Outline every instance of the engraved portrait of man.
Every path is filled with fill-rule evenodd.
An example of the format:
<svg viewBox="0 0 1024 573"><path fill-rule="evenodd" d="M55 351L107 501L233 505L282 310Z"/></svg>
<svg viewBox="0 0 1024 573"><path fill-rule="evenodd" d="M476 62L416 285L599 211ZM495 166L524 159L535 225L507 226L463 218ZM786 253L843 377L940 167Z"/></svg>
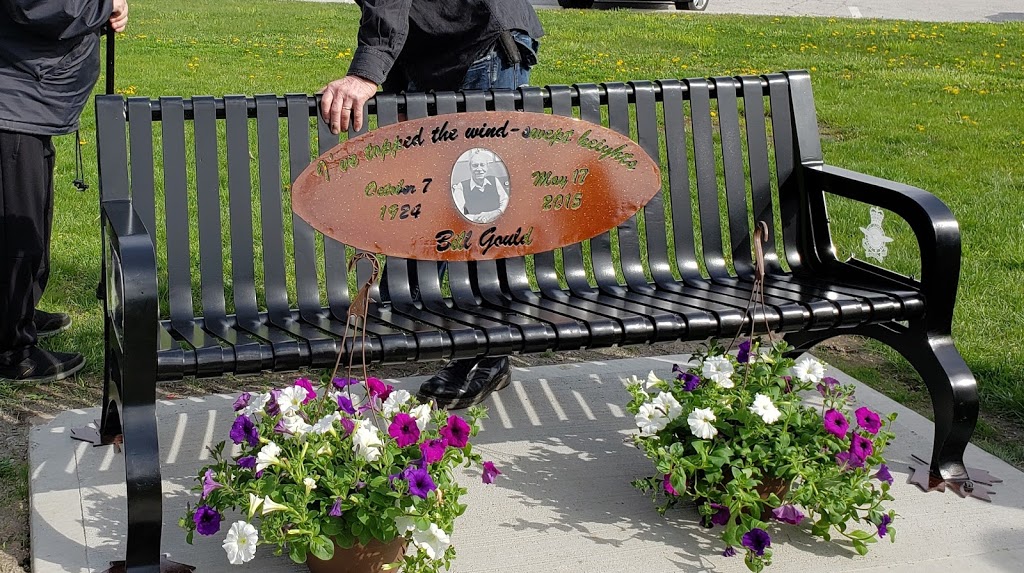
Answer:
<svg viewBox="0 0 1024 573"><path fill-rule="evenodd" d="M480 224L490 223L500 216L508 206L509 198L509 181L507 168L502 160L492 151L482 148L473 148L462 154L456 162L452 172L452 196L457 209L469 221Z"/></svg>

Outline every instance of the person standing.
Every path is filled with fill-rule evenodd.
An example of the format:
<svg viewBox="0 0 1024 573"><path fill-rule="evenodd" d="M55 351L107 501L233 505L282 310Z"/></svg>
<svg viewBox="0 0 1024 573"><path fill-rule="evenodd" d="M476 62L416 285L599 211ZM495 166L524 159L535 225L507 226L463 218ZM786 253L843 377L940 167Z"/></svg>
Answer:
<svg viewBox="0 0 1024 573"><path fill-rule="evenodd" d="M119 33L126 27L128 11L126 0L0 0L0 378L20 382L48 382L67 378L84 367L84 359L80 353L51 352L38 347L38 339L69 328L71 320L65 313L47 313L36 308L46 287L50 272L50 250L53 208L55 153L51 137L76 132L80 115L99 76L99 33L106 24Z"/></svg>
<svg viewBox="0 0 1024 573"><path fill-rule="evenodd" d="M352 128L362 129L364 105L377 91L379 85L387 92L417 91L513 89L528 83L531 67L537 63L538 41L545 33L529 0L356 0L362 12L358 35L358 45L346 75L327 84L322 91L320 112L334 134ZM435 399L440 407L463 408L478 403L493 391L507 386L512 378L508 357L489 357L481 359L452 360L419 388L418 397L422 400Z"/></svg>

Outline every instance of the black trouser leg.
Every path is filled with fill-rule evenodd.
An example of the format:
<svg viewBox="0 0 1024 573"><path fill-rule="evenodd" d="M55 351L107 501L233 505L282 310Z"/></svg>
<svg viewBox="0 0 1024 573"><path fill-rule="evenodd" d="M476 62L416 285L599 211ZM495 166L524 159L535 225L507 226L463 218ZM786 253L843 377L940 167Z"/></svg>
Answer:
<svg viewBox="0 0 1024 573"><path fill-rule="evenodd" d="M23 134L0 130L0 365L15 364L26 357L37 341L33 318L35 304L41 296L49 275L48 261L53 202L53 188L54 150L50 136Z"/></svg>

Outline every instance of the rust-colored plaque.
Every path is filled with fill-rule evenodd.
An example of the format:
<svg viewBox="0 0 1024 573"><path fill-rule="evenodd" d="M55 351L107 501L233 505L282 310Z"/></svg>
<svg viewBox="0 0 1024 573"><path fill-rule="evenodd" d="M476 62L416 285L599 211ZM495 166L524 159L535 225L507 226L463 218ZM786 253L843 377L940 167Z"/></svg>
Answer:
<svg viewBox="0 0 1024 573"><path fill-rule="evenodd" d="M661 189L659 166L632 140L603 127L567 117L525 112L469 112L407 121L374 130L340 144L317 159L293 182L293 210L318 230L339 241L364 250L415 259L460 261L502 258L542 252L596 236L631 217Z"/></svg>

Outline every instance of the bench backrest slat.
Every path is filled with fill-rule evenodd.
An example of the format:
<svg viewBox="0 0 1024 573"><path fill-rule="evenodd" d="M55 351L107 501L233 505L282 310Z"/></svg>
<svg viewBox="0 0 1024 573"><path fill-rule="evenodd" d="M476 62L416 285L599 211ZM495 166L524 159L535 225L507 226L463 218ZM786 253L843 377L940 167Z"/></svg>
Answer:
<svg viewBox="0 0 1024 573"><path fill-rule="evenodd" d="M216 108L214 98L206 96L193 98L194 116L194 140L196 171L196 186L198 218L198 236L200 256L201 298L205 318L209 321L223 321L226 316L221 215L221 206Z"/></svg>
<svg viewBox="0 0 1024 573"><path fill-rule="evenodd" d="M127 106L129 120L131 160L130 166L133 207L148 230L152 233L156 233L155 212L153 136L152 115L150 111L150 99L141 97L129 98Z"/></svg>
<svg viewBox="0 0 1024 573"><path fill-rule="evenodd" d="M793 174L796 164L795 147L796 143L793 134L793 121L788 79L782 74L773 74L768 76L770 109L772 119L773 149L775 156L779 203L782 229L775 231L781 234L788 265L792 270L802 267L799 252L796 225L800 210L799 195L799 188Z"/></svg>
<svg viewBox="0 0 1024 573"><path fill-rule="evenodd" d="M751 270L748 214L742 146L740 136L739 116L735 80L727 77L719 77L713 79L717 97L717 108L726 193L727 219L730 254L729 258L737 272L748 275ZM747 256L740 256L745 252Z"/></svg>
<svg viewBox="0 0 1024 573"><path fill-rule="evenodd" d="M252 180L250 165L248 102L244 96L224 96L225 115L226 149L228 183L229 223L232 277L232 296L235 312L240 320L251 321L256 320L258 310L255 277L255 267Z"/></svg>
<svg viewBox="0 0 1024 573"><path fill-rule="evenodd" d="M590 257L594 279L599 286L618 285L618 280L613 261L611 249L611 232L605 232L596 236L589 241ZM593 84L578 85L580 109L580 119L587 122L603 125L602 116L601 88Z"/></svg>
<svg viewBox="0 0 1024 573"><path fill-rule="evenodd" d="M659 191L643 209L648 269L654 281L668 281L673 279L668 253L668 231L665 214L664 191ZM636 107L637 140L641 147L655 162L661 165L660 155L661 151L661 131L658 125L658 114L659 106L656 100L655 86L651 81L632 82Z"/></svg>
<svg viewBox="0 0 1024 573"><path fill-rule="evenodd" d="M661 90L664 122L669 195L676 266L683 280L694 280L700 278L700 270L697 263L694 241L687 139L684 104L684 85L679 80L665 80L659 82Z"/></svg>
<svg viewBox="0 0 1024 573"><path fill-rule="evenodd" d="M563 275L568 287L575 291L585 290L590 286L588 281L583 252L582 243L577 243L561 248ZM548 90L551 103L552 114L568 117L573 117L572 95L574 90L567 86L550 86ZM567 194L573 194L577 192L571 185L560 191Z"/></svg>
<svg viewBox="0 0 1024 573"><path fill-rule="evenodd" d="M313 317L320 313L321 305L319 293L319 283L317 267L316 238L314 229L293 211L291 221L294 240L294 275L298 308L302 316ZM290 94L285 97L288 116L287 123L288 156L289 166L289 181L294 181L311 161L310 138L310 123L308 99L306 95Z"/></svg>
<svg viewBox="0 0 1024 573"><path fill-rule="evenodd" d="M647 281L641 257L638 233L638 216L634 215L617 227L617 235L620 267L623 277L628 285L646 285ZM611 129L620 133L627 137L631 137L632 131L632 121L629 103L629 89L627 85L622 83L606 84L608 117L608 125Z"/></svg>
<svg viewBox="0 0 1024 573"><path fill-rule="evenodd" d="M346 248L344 244L330 237L323 237L325 284L330 314L337 318L344 318L350 301L346 255ZM329 125L317 115L317 154L323 154L337 145L340 140L339 135L331 133ZM316 100L317 106L320 100Z"/></svg>
<svg viewBox="0 0 1024 573"><path fill-rule="evenodd" d="M283 207L281 197L282 178L281 163L279 112L277 97L270 95L256 95L256 115L261 236L259 245L263 251L264 293L268 314L276 320L282 320L288 315L289 309L284 244Z"/></svg>
<svg viewBox="0 0 1024 573"><path fill-rule="evenodd" d="M539 287L549 293L568 285L572 291L645 285L648 281L697 280L706 275L720 277L751 272L751 220L772 223L765 258L770 270L801 265L795 224L803 215L793 182L797 143L794 131L792 76L804 83L806 74L774 74L761 77L672 80L523 88L515 91L380 95L367 105L364 129L396 123L401 115L413 119L462 111L521 110L579 118L633 138L662 168L664 187L637 215L587 241L528 257L448 264L448 291L457 304L474 305L482 298L499 301L508 292ZM226 321L232 313L248 325L265 309L273 320L289 320L293 308L314 324L328 312L343 319L352 295L348 262L352 248L319 234L298 217L284 218L290 203L287 182L308 166L313 156L333 148L340 140L318 116L318 98L302 95L256 97L129 99L127 122L113 98L98 100L101 180L104 201L130 196L137 213L154 236L161 259L162 313L187 340L192 316L205 316L208 322ZM390 298L409 303L416 297L411 280L425 301L439 301L443 293L435 262L393 258L387 262ZM230 281L225 279L223 234L230 235ZM513 193L543 195L528 182L521 182ZM369 275L369 264L361 261L355 273L359 284ZM429 192L447 193L435 179ZM808 92L796 104L809 106ZM191 262L192 250L198 250L198 263ZM773 223L781 218L783 233Z"/></svg>
<svg viewBox="0 0 1024 573"><path fill-rule="evenodd" d="M188 198L187 168L185 154L184 110L182 99L177 97L165 97L160 99L162 116L161 125L163 156L163 173L166 232L167 281L170 304L170 318L173 326L180 330L190 330L193 317L190 232Z"/></svg>
<svg viewBox="0 0 1024 573"><path fill-rule="evenodd" d="M749 171L754 222L763 221L767 223L770 229L774 227L774 214L771 190L771 180L769 172L769 154L765 118L765 102L760 78L744 77L741 81L743 96L743 106L746 131L748 166ZM774 232L769 232L764 248L764 259L769 272L777 272L780 268L776 248Z"/></svg>
<svg viewBox="0 0 1024 573"><path fill-rule="evenodd" d="M722 231L720 219L719 188L716 173L716 163L714 146L709 82L703 79L687 80L690 102L693 148L699 215L701 256L706 270L712 277L722 277L728 275L723 253Z"/></svg>

